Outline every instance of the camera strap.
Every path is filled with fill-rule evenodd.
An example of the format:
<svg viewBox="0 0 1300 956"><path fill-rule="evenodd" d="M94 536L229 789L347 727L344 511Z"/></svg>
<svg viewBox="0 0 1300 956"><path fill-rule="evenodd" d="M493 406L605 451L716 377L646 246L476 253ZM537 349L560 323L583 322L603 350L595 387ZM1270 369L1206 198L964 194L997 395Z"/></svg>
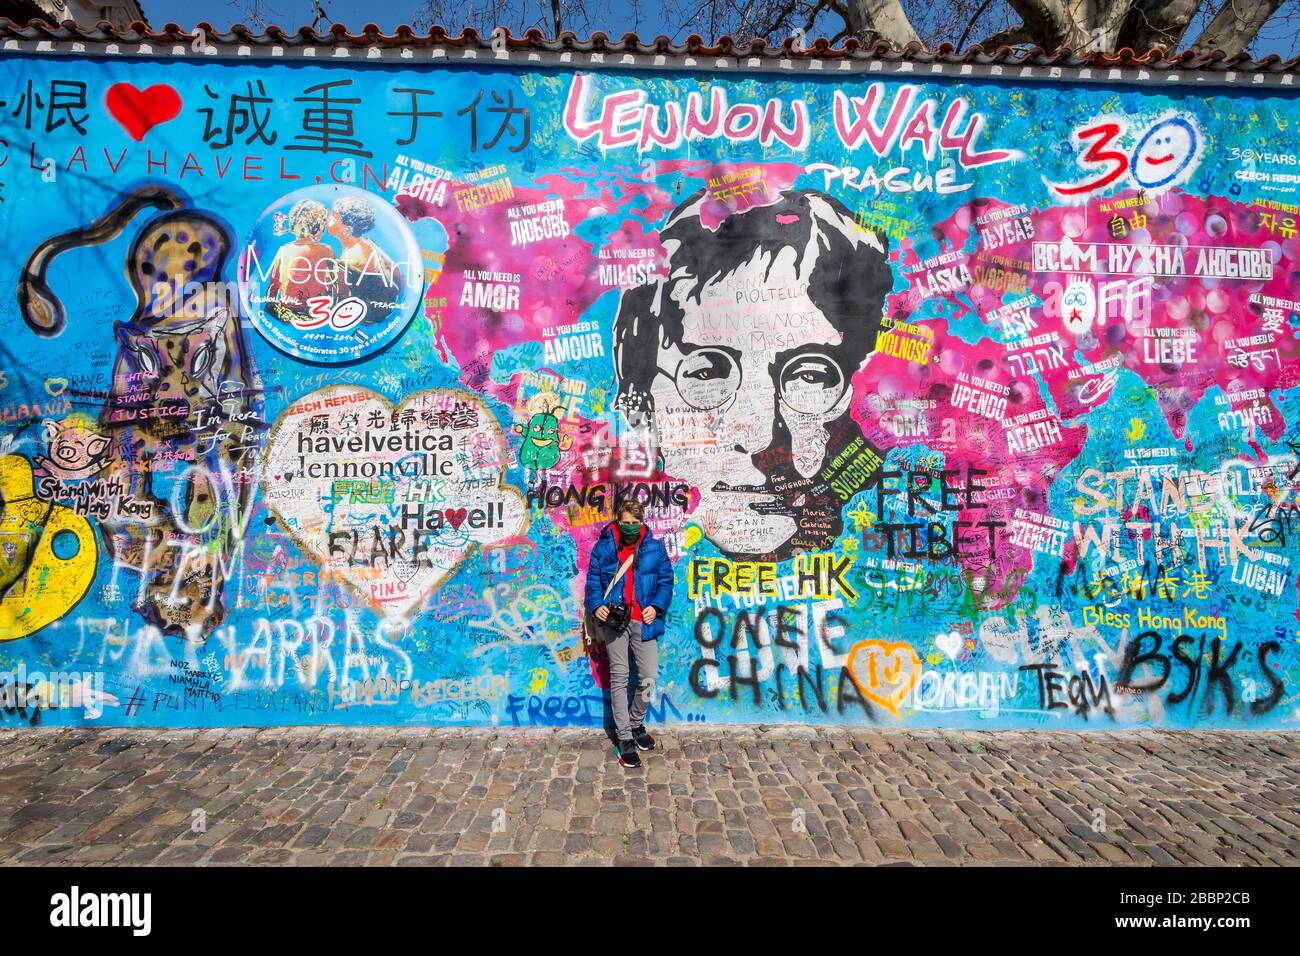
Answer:
<svg viewBox="0 0 1300 956"><path fill-rule="evenodd" d="M632 563L635 557L636 551L633 550L618 569L616 574L605 590L604 597L607 600L614 587L626 572Z"/></svg>

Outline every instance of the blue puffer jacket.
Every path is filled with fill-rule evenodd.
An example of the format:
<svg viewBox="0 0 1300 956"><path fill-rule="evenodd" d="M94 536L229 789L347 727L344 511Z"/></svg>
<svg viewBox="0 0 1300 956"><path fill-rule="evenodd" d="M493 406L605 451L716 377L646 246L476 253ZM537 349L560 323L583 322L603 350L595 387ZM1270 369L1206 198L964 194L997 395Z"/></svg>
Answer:
<svg viewBox="0 0 1300 956"><path fill-rule="evenodd" d="M643 608L654 607L657 613L653 622L642 627L642 640L657 639L664 631L664 619L672 600L674 585L674 571L663 544L651 534L648 526L643 525L634 566L634 586L638 604ZM586 610L591 613L604 604L617 604L623 601L625 582L622 578L605 600L604 592L618 570L616 537L618 533L616 522L611 522L602 532L591 554L586 581Z"/></svg>

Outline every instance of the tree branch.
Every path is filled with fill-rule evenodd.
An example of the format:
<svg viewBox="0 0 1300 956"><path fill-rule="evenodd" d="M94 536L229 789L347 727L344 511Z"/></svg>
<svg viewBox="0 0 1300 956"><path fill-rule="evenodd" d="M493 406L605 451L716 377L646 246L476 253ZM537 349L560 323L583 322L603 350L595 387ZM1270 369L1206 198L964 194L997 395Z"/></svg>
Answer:
<svg viewBox="0 0 1300 956"><path fill-rule="evenodd" d="M810 34L813 28L815 20L822 10L828 6L828 0L819 0L811 10L803 28L805 34Z"/></svg>
<svg viewBox="0 0 1300 956"><path fill-rule="evenodd" d="M753 8L755 0L748 0L743 11L741 13L741 18L733 36L733 38L739 41L743 41L750 14Z"/></svg>
<svg viewBox="0 0 1300 956"><path fill-rule="evenodd" d="M790 0L785 6L778 9L766 28L761 30L755 30L755 36L768 37L782 27L783 25L795 11L797 7L797 0Z"/></svg>
<svg viewBox="0 0 1300 956"><path fill-rule="evenodd" d="M1001 46L1014 46L1032 42L1031 37L1025 29L1023 24L1019 24L996 33L978 44L985 50L991 50Z"/></svg>
<svg viewBox="0 0 1300 956"><path fill-rule="evenodd" d="M1190 48L1194 52L1204 54L1217 50L1221 50L1231 56L1243 53L1262 27L1281 5L1283 0L1227 0L1223 7Z"/></svg>
<svg viewBox="0 0 1300 956"><path fill-rule="evenodd" d="M956 46L959 51L964 47L965 42L976 22L992 2L992 0L985 0L973 14L963 32L957 42Z"/></svg>

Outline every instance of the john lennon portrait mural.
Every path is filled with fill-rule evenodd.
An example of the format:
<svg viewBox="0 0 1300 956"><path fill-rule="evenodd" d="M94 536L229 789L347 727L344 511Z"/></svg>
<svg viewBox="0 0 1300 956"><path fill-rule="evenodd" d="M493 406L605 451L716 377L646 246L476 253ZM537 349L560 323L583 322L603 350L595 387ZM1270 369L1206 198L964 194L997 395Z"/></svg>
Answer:
<svg viewBox="0 0 1300 956"><path fill-rule="evenodd" d="M0 295L0 707L6 724L169 726L320 724L599 726L605 714L582 635L584 572L601 533L630 500L675 574L646 724L788 722L933 727L1284 727L1300 719L1296 505L1300 466L1300 198L1294 173L1297 96L1272 78L1152 87L1125 76L1084 84L1025 75L1014 82L851 64L845 70L606 69L579 52L561 66L493 58L409 69L395 49L361 63L63 51L54 56L17 41L0 66L7 107L0 116L0 241L12 272Z"/></svg>
<svg viewBox="0 0 1300 956"><path fill-rule="evenodd" d="M664 471L699 489L700 501L692 515L705 537L728 555L779 561L799 551L827 548L842 530L836 498L819 474L829 457L863 434L849 415L851 382L873 347L893 278L881 236L856 224L851 211L831 196L812 190L790 190L775 202L732 214L710 228L702 221L701 208L710 198L701 190L672 212L659 236L667 254L663 276L624 294L614 328L614 353L618 384L617 406L633 421L653 418ZM800 518L812 519L814 530L806 534Z"/></svg>

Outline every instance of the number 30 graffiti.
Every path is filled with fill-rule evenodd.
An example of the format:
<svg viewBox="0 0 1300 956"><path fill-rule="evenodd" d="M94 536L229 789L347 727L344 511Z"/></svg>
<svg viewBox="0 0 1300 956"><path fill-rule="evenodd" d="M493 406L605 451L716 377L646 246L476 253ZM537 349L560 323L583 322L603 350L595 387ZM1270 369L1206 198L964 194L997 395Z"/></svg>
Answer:
<svg viewBox="0 0 1300 956"><path fill-rule="evenodd" d="M1053 190L1063 196L1085 195L1105 188L1128 176L1136 187L1148 190L1162 190L1186 181L1198 163L1202 136L1194 120L1189 114L1173 112L1162 115L1139 135L1132 134L1123 120L1099 121L1075 130L1073 136L1087 146L1078 158L1078 164L1096 177L1072 184L1050 184ZM1134 143L1130 149L1121 149L1128 143Z"/></svg>
<svg viewBox="0 0 1300 956"><path fill-rule="evenodd" d="M346 331L360 322L367 314L367 304L358 297L345 298L336 305L330 296L318 296L305 300L312 320L297 323L299 328L312 328L322 325L328 321L336 331Z"/></svg>

